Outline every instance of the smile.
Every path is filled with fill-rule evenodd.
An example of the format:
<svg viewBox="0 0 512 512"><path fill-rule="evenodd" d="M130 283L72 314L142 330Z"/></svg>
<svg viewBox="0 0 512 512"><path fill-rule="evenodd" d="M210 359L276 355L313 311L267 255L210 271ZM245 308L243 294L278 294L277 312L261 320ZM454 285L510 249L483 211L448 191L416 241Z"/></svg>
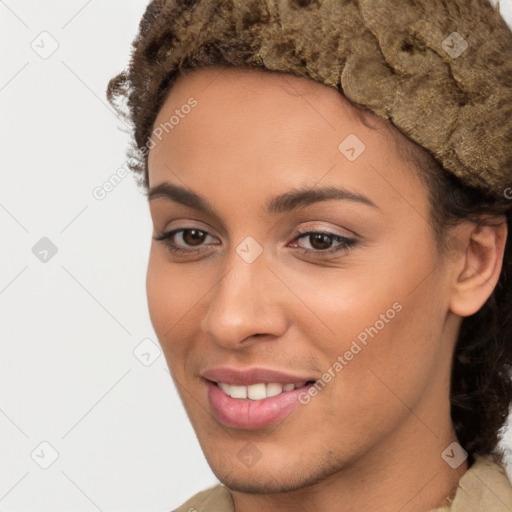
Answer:
<svg viewBox="0 0 512 512"><path fill-rule="evenodd" d="M204 379L207 389L207 398L212 416L224 426L241 429L255 429L262 428L285 418L300 404L299 395L306 393L314 381L308 381L298 384L258 383L246 386L219 383Z"/></svg>
<svg viewBox="0 0 512 512"><path fill-rule="evenodd" d="M279 383L258 383L247 386L239 385L231 385L226 383L218 382L217 385L221 388L224 393L232 398L240 399L261 400L302 387L307 383L303 382L298 384L288 383L283 385Z"/></svg>

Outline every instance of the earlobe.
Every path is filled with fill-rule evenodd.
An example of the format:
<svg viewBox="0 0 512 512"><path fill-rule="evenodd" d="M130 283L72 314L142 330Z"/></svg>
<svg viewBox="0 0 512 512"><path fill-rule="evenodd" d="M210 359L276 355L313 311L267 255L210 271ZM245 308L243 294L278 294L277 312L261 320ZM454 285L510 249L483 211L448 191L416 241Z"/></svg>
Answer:
<svg viewBox="0 0 512 512"><path fill-rule="evenodd" d="M474 314L483 306L493 291L500 277L507 234L507 224L505 216L499 216L492 225L479 225L472 223L470 229L465 231L463 257L454 262L454 269L450 302L450 310L457 315L464 317ZM458 238L460 245L462 240Z"/></svg>

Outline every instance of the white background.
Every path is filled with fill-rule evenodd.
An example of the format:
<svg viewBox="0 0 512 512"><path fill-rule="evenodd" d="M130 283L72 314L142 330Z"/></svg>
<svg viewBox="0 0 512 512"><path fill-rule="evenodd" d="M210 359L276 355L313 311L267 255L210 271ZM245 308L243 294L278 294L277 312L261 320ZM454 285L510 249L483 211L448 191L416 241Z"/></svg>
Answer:
<svg viewBox="0 0 512 512"><path fill-rule="evenodd" d="M132 351L145 339L153 359L159 351L146 307L145 274L152 227L145 198L130 174L101 201L93 197L93 190L107 181L124 164L128 136L105 99L106 82L127 65L131 45L146 5L146 0L70 0L66 1L0 0L0 113L1 225L0 306L1 349L0 366L0 511L92 512L96 511L170 511L198 491L218 482L205 460L169 376L163 354L146 367ZM58 250L43 263L31 250L45 236ZM501 12L512 27L512 0L501 0ZM59 47L46 59L35 52L49 51L53 44ZM51 462L52 448L59 456L47 470L40 466ZM507 434L506 447L512 446L512 436Z"/></svg>

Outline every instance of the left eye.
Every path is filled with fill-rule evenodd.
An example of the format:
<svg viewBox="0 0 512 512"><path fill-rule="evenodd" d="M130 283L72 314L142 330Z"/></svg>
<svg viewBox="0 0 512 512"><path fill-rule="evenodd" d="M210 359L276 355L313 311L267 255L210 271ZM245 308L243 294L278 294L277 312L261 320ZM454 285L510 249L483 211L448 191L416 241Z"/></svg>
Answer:
<svg viewBox="0 0 512 512"><path fill-rule="evenodd" d="M357 243L355 240L329 232L319 231L321 232L313 231L305 231L293 240L299 240L304 239L309 242L310 248L306 248L302 247L302 249L308 252L326 253L336 252L339 250L347 250ZM335 246L334 249L330 249L333 242L338 242L339 245Z"/></svg>

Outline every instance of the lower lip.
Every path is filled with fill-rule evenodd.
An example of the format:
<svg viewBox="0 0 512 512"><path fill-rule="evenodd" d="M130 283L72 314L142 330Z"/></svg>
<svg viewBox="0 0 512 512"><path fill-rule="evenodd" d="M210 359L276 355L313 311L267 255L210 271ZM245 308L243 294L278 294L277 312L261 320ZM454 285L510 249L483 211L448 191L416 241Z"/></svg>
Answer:
<svg viewBox="0 0 512 512"><path fill-rule="evenodd" d="M222 423L227 426L242 429L255 429L264 427L284 418L301 403L297 397L302 393L307 392L307 389L314 384L308 384L299 388L289 391L283 392L278 395L260 400L242 399L233 398L227 395L214 383L206 379L205 381L208 387L208 398L211 410L216 418Z"/></svg>

